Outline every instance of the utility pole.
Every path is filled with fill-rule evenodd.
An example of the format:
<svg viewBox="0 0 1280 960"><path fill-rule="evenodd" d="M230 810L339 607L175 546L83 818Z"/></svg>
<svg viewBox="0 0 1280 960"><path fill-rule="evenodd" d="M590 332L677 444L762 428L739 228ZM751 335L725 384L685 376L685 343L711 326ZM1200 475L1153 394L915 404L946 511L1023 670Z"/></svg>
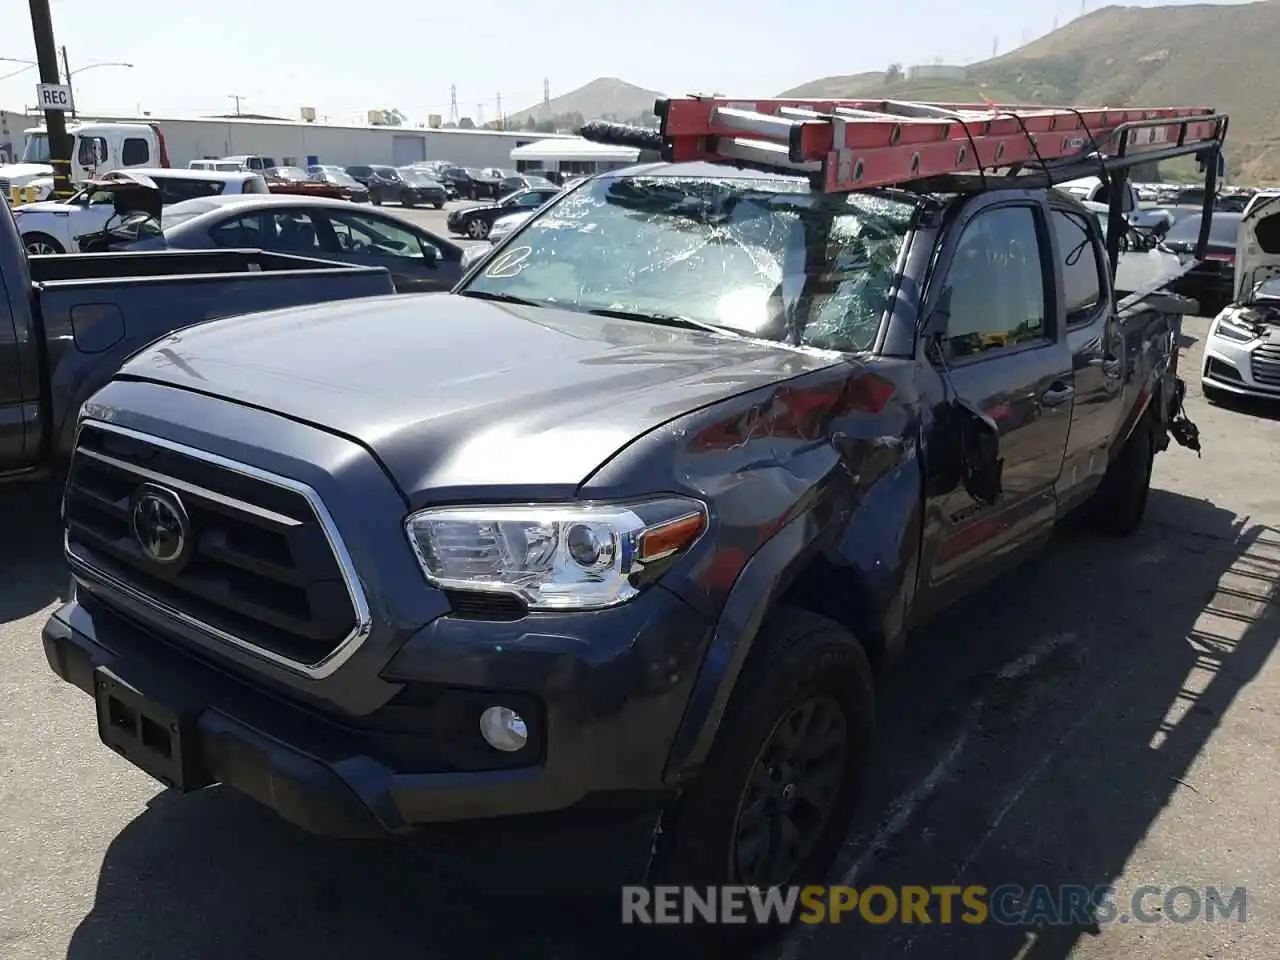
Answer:
<svg viewBox="0 0 1280 960"><path fill-rule="evenodd" d="M228 95L228 98L233 100L235 103L235 114L237 117L241 116L241 101L245 98L239 95Z"/></svg>
<svg viewBox="0 0 1280 960"><path fill-rule="evenodd" d="M498 126L499 130L505 129L505 117L502 106L502 94L499 92L496 96L496 110Z"/></svg>
<svg viewBox="0 0 1280 960"><path fill-rule="evenodd" d="M484 127L484 107L483 103L477 103L477 115L475 119L476 126L482 128Z"/></svg>
<svg viewBox="0 0 1280 960"><path fill-rule="evenodd" d="M455 125L458 123L459 115L456 84L451 84L450 89L450 94L451 98L450 105L449 122Z"/></svg>
<svg viewBox="0 0 1280 960"><path fill-rule="evenodd" d="M549 78L544 78L543 105L549 115L550 110L550 101L551 99Z"/></svg>
<svg viewBox="0 0 1280 960"><path fill-rule="evenodd" d="M40 80L42 84L59 85L58 51L54 35L49 0L29 0L29 5ZM50 160L54 170L54 195L59 198L72 196L71 175L71 162L72 142L67 133L64 112L60 110L45 109L45 117L50 149Z"/></svg>

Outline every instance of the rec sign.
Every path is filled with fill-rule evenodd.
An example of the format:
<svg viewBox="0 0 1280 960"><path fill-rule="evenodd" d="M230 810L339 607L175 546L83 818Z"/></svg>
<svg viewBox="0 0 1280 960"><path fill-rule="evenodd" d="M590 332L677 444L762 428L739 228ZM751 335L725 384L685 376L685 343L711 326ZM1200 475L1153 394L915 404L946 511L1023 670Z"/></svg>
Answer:
<svg viewBox="0 0 1280 960"><path fill-rule="evenodd" d="M72 109L72 91L69 85L41 83L37 85L37 102L40 109L65 112Z"/></svg>

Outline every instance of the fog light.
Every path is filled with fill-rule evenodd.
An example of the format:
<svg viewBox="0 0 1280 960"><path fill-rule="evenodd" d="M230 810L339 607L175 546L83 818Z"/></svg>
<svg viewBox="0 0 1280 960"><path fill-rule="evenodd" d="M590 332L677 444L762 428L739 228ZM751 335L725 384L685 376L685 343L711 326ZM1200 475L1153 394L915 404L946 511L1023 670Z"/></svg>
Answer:
<svg viewBox="0 0 1280 960"><path fill-rule="evenodd" d="M500 706L491 706L482 713L480 720L481 733L486 741L495 749L505 752L517 752L528 743L528 729L524 720L513 710Z"/></svg>

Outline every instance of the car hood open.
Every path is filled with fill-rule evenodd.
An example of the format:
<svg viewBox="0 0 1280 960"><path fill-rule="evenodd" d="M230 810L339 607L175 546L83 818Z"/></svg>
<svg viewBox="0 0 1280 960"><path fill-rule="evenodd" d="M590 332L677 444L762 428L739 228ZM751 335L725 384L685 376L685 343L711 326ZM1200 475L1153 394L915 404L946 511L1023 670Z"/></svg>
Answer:
<svg viewBox="0 0 1280 960"><path fill-rule="evenodd" d="M1244 303L1252 303L1256 291L1264 282L1280 278L1280 193L1257 195L1249 204L1238 228L1234 276L1234 301Z"/></svg>
<svg viewBox="0 0 1280 960"><path fill-rule="evenodd" d="M227 319L182 330L134 357L120 372L124 376L174 385L269 410L354 439L373 451L412 503L480 488L575 487L638 436L709 403L842 362L837 354L549 308L515 306L449 294L423 295L338 302Z"/></svg>

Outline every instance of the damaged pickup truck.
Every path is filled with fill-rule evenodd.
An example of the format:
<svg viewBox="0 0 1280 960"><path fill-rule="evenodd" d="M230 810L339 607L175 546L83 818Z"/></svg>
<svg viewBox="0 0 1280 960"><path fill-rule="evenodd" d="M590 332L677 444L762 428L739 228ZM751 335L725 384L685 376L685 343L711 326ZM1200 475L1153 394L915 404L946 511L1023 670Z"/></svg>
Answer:
<svg viewBox="0 0 1280 960"><path fill-rule="evenodd" d="M1028 556L1070 511L1084 508L1106 534L1128 535L1142 522L1155 456L1174 436L1195 445L1195 430L1182 416L1176 349L1183 298L1116 291L1100 222L1073 198L1050 189L1056 167L834 192L792 168L725 161L656 163L598 175L553 201L473 268L454 292L292 309L194 326L135 356L84 408L65 494L66 547L76 595L48 619L42 636L51 668L94 698L102 740L178 792L226 783L313 832L353 837L641 814L656 835L648 876L690 883L783 884L823 878L858 803L872 734L874 676L916 624Z"/></svg>

